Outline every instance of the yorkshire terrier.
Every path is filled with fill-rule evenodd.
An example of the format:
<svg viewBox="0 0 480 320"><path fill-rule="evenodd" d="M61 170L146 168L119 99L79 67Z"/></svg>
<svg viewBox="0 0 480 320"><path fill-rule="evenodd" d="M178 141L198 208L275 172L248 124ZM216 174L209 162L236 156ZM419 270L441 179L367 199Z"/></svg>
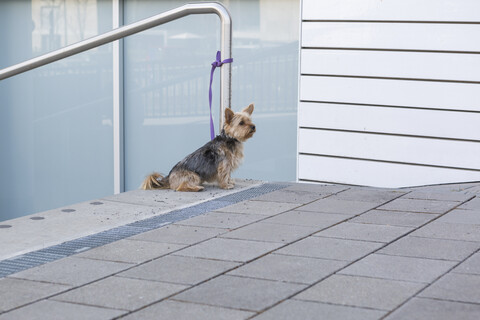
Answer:
<svg viewBox="0 0 480 320"><path fill-rule="evenodd" d="M225 108L225 119L223 128L220 135L218 135L212 140L177 163L166 177L156 172L146 177L142 184L141 188L145 190L154 189L172 189L178 191L183 191L196 192L204 189L201 183L218 181L217 182L221 189L233 189L234 183L231 174L240 164L243 158L243 142L252 137L257 130L251 119L251 115L254 110L254 105L251 104L239 112L235 113L229 108Z"/></svg>

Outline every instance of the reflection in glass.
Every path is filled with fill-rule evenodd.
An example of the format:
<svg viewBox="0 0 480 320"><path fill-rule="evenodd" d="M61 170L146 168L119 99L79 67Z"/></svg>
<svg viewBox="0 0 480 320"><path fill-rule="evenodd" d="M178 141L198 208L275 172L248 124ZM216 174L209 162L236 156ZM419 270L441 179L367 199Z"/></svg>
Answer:
<svg viewBox="0 0 480 320"><path fill-rule="evenodd" d="M0 82L0 204L0 221L110 194L113 190L112 157L112 75L111 46L106 45ZM111 0L9 0L0 2L0 29L9 32L1 32L0 69L111 29Z"/></svg>

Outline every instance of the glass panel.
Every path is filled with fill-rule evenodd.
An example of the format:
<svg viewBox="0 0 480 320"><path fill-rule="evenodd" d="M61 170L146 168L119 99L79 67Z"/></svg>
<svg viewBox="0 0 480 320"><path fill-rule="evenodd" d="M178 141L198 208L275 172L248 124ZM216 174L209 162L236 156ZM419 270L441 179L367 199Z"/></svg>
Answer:
<svg viewBox="0 0 480 320"><path fill-rule="evenodd" d="M208 109L208 87L211 64L220 45L219 34L219 20L214 14L188 17L128 38L125 43L125 142L126 190L137 189L145 175L155 170L166 174L176 162L209 140ZM299 0L222 0L232 15L233 25L232 106L235 111L254 101L256 108L252 118L257 126L257 134L245 144L245 162L233 176L237 177L267 180L290 181L296 178L296 123L298 48ZM162 1L125 0L125 25L184 4L182 0ZM216 114L219 108L219 71L216 71L213 109Z"/></svg>
<svg viewBox="0 0 480 320"><path fill-rule="evenodd" d="M111 46L106 45L0 82L0 221L73 203L103 196L113 193L112 80L112 59ZM112 29L112 16L111 0L9 0L0 2L0 41L2 48L0 52L0 69Z"/></svg>

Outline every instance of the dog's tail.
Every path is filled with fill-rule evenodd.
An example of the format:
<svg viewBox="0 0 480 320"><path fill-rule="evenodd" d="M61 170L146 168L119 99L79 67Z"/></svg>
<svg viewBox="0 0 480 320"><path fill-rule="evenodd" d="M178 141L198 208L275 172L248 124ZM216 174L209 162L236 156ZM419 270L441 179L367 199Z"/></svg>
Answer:
<svg viewBox="0 0 480 320"><path fill-rule="evenodd" d="M146 177L141 186L141 189L145 190L158 189L167 189L170 187L169 182L169 177L164 177L160 174L156 172L153 173Z"/></svg>

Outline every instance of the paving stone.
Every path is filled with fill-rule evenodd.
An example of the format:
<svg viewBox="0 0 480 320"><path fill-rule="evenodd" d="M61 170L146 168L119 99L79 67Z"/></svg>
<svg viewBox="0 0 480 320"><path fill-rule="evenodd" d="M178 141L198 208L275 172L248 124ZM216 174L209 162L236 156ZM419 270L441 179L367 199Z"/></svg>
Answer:
<svg viewBox="0 0 480 320"><path fill-rule="evenodd" d="M430 200L451 201L462 202L467 200L473 196L469 195L459 192L452 192L446 191L442 192L436 191L431 191L428 189L426 190L416 190L402 196L402 199L413 199Z"/></svg>
<svg viewBox="0 0 480 320"><path fill-rule="evenodd" d="M295 191L302 191L320 194L323 195L329 195L337 193L346 190L350 188L349 186L336 185L332 184L327 184L307 183L302 182L298 183L295 183L282 190Z"/></svg>
<svg viewBox="0 0 480 320"><path fill-rule="evenodd" d="M459 209L476 210L480 210L480 197L478 196L476 196L476 197L469 201L459 206Z"/></svg>
<svg viewBox="0 0 480 320"><path fill-rule="evenodd" d="M12 309L32 302L69 289L70 286L32 281L12 278L4 278L0 280L0 313Z"/></svg>
<svg viewBox="0 0 480 320"><path fill-rule="evenodd" d="M464 302L476 303L480 304L480 275L451 273L447 274L420 293L419 296L423 297Z"/></svg>
<svg viewBox="0 0 480 320"><path fill-rule="evenodd" d="M357 217L353 218L350 222L364 223L384 225L400 226L413 227L417 227L422 225L438 216L437 214L431 214L408 212L395 211L377 210L371 210Z"/></svg>
<svg viewBox="0 0 480 320"><path fill-rule="evenodd" d="M165 300L155 304L122 318L122 320L131 320L135 319L148 320L168 319L183 320L189 320L193 319L198 320L240 320L249 318L256 313L251 312L204 305L171 300Z"/></svg>
<svg viewBox="0 0 480 320"><path fill-rule="evenodd" d="M357 188L353 187L348 190L339 193L331 197L332 199L341 200L356 201L371 202L379 204L387 202L399 197L405 194L405 192L388 190L384 189L364 188Z"/></svg>
<svg viewBox="0 0 480 320"><path fill-rule="evenodd" d="M258 320L286 320L299 319L306 320L329 319L356 320L361 320L380 319L385 313L385 311L357 308L345 306L325 304L321 303L307 301L293 300L288 300L262 313L253 319Z"/></svg>
<svg viewBox="0 0 480 320"><path fill-rule="evenodd" d="M350 215L357 215L365 212L369 210L373 209L379 205L378 203L367 202L359 201L350 201L335 199L331 198L322 199L303 206L297 209L304 211L310 211L328 213L334 213Z"/></svg>
<svg viewBox="0 0 480 320"><path fill-rule="evenodd" d="M289 255L310 257L328 259L348 261L352 261L366 255L371 252L376 250L384 244L379 243L331 238L315 237L308 237L278 250L274 253Z"/></svg>
<svg viewBox="0 0 480 320"><path fill-rule="evenodd" d="M186 246L184 245L152 242L148 241L137 241L124 239L109 244L86 251L76 255L78 257L102 260L133 263L140 263L154 259Z"/></svg>
<svg viewBox="0 0 480 320"><path fill-rule="evenodd" d="M214 238L187 248L176 252L176 255L196 257L210 259L244 262L254 259L281 246L281 243L263 242L233 239Z"/></svg>
<svg viewBox="0 0 480 320"><path fill-rule="evenodd" d="M120 316L126 312L123 311L96 307L48 300L44 300L13 311L0 315L0 320L42 320L46 319L51 320L63 320L68 318L70 320L81 320L85 319L98 320L111 319Z"/></svg>
<svg viewBox="0 0 480 320"><path fill-rule="evenodd" d="M311 284L321 279L345 266L349 262L343 261L329 260L296 256L279 255L275 254L270 254L259 259L249 263L230 272L228 274L233 275L289 282Z"/></svg>
<svg viewBox="0 0 480 320"><path fill-rule="evenodd" d="M459 205L459 203L454 201L422 200L424 199L409 199L399 198L379 207L378 210L404 211L412 212L427 213L431 213L442 214L446 212Z"/></svg>
<svg viewBox="0 0 480 320"><path fill-rule="evenodd" d="M365 224L359 223L344 222L315 234L314 236L330 237L335 238L382 242L389 242L413 230L413 228L405 227L382 225Z"/></svg>
<svg viewBox="0 0 480 320"><path fill-rule="evenodd" d="M217 211L226 212L238 213L253 214L259 214L267 216L275 215L286 211L291 210L299 206L299 204L291 203L278 202L262 201L252 201L245 201L232 205L220 209Z"/></svg>
<svg viewBox="0 0 480 320"><path fill-rule="evenodd" d="M446 239L469 241L475 241L480 242L480 225L459 224L438 222L439 221L434 221L430 223L413 232L411 235L413 236Z"/></svg>
<svg viewBox="0 0 480 320"><path fill-rule="evenodd" d="M425 284L401 281L342 275L333 275L294 297L294 299L305 300L336 304L385 310L392 310L412 296L425 286Z"/></svg>
<svg viewBox="0 0 480 320"><path fill-rule="evenodd" d="M274 202L278 201L280 202L300 204L305 204L325 197L331 194L323 194L314 192L304 191L299 191L293 190L283 189L279 190L265 194L255 198L256 201L267 201Z"/></svg>
<svg viewBox="0 0 480 320"><path fill-rule="evenodd" d="M116 262L71 257L65 258L14 274L10 276L12 277L47 282L70 285L76 286L85 284L131 267L131 264Z"/></svg>
<svg viewBox="0 0 480 320"><path fill-rule="evenodd" d="M377 254L372 254L339 271L340 274L364 276L369 277L417 282L422 282L427 283L432 281L445 273L454 266L458 262L439 260L425 259L409 257L392 256Z"/></svg>
<svg viewBox="0 0 480 320"><path fill-rule="evenodd" d="M450 223L471 224L480 225L480 209L478 210L467 210L455 209L442 216L437 220L439 222L446 223Z"/></svg>
<svg viewBox="0 0 480 320"><path fill-rule="evenodd" d="M478 252L477 252L462 263L453 270L452 272L458 273L473 274L480 275L480 253Z"/></svg>
<svg viewBox="0 0 480 320"><path fill-rule="evenodd" d="M202 284L194 287L175 296L174 299L178 300L231 308L252 311L259 311L272 305L305 288L304 285L257 279L229 276L221 276Z"/></svg>
<svg viewBox="0 0 480 320"><path fill-rule="evenodd" d="M469 320L477 320L480 313L480 305L470 304L457 302L418 298L414 298L385 318L389 320L402 320L406 319L413 320L450 320L454 319Z"/></svg>
<svg viewBox="0 0 480 320"><path fill-rule="evenodd" d="M193 285L225 272L240 264L226 261L202 259L182 256L169 255L163 257L128 270L119 274L117 276L148 280L182 284Z"/></svg>
<svg viewBox="0 0 480 320"><path fill-rule="evenodd" d="M455 240L437 239L426 238L407 236L396 241L377 252L383 254L434 259L461 261L480 248L480 243L476 242L459 241Z"/></svg>
<svg viewBox="0 0 480 320"><path fill-rule="evenodd" d="M87 285L59 295L52 298L54 300L97 306L114 309L125 310L134 310L152 303L187 288L187 286L134 279L118 277L113 276Z"/></svg>
<svg viewBox="0 0 480 320"><path fill-rule="evenodd" d="M211 227L229 229L235 229L241 227L245 225L250 224L259 220L265 219L265 215L251 214L230 213L222 212L211 212L178 222L177 224L182 225L198 226L207 227Z"/></svg>
<svg viewBox="0 0 480 320"><path fill-rule="evenodd" d="M452 184L434 185L417 187L409 188L404 190L417 191L441 192L460 192L476 186L478 185L478 182L475 182L471 183L466 183Z"/></svg>
<svg viewBox="0 0 480 320"><path fill-rule="evenodd" d="M137 235L129 238L131 240L139 240L159 242L178 244L192 244L212 238L227 231L225 229L215 228L210 228L187 226L173 224L143 233Z"/></svg>
<svg viewBox="0 0 480 320"><path fill-rule="evenodd" d="M348 216L340 214L326 213L315 212L307 211L289 211L275 216L267 219L263 222L283 224L288 225L309 226L319 228L323 228L328 227L345 220L350 218Z"/></svg>
<svg viewBox="0 0 480 320"><path fill-rule="evenodd" d="M319 230L319 227L311 227L291 225L285 225L263 222L258 222L221 235L218 237L260 241L264 241L286 243L302 238Z"/></svg>

